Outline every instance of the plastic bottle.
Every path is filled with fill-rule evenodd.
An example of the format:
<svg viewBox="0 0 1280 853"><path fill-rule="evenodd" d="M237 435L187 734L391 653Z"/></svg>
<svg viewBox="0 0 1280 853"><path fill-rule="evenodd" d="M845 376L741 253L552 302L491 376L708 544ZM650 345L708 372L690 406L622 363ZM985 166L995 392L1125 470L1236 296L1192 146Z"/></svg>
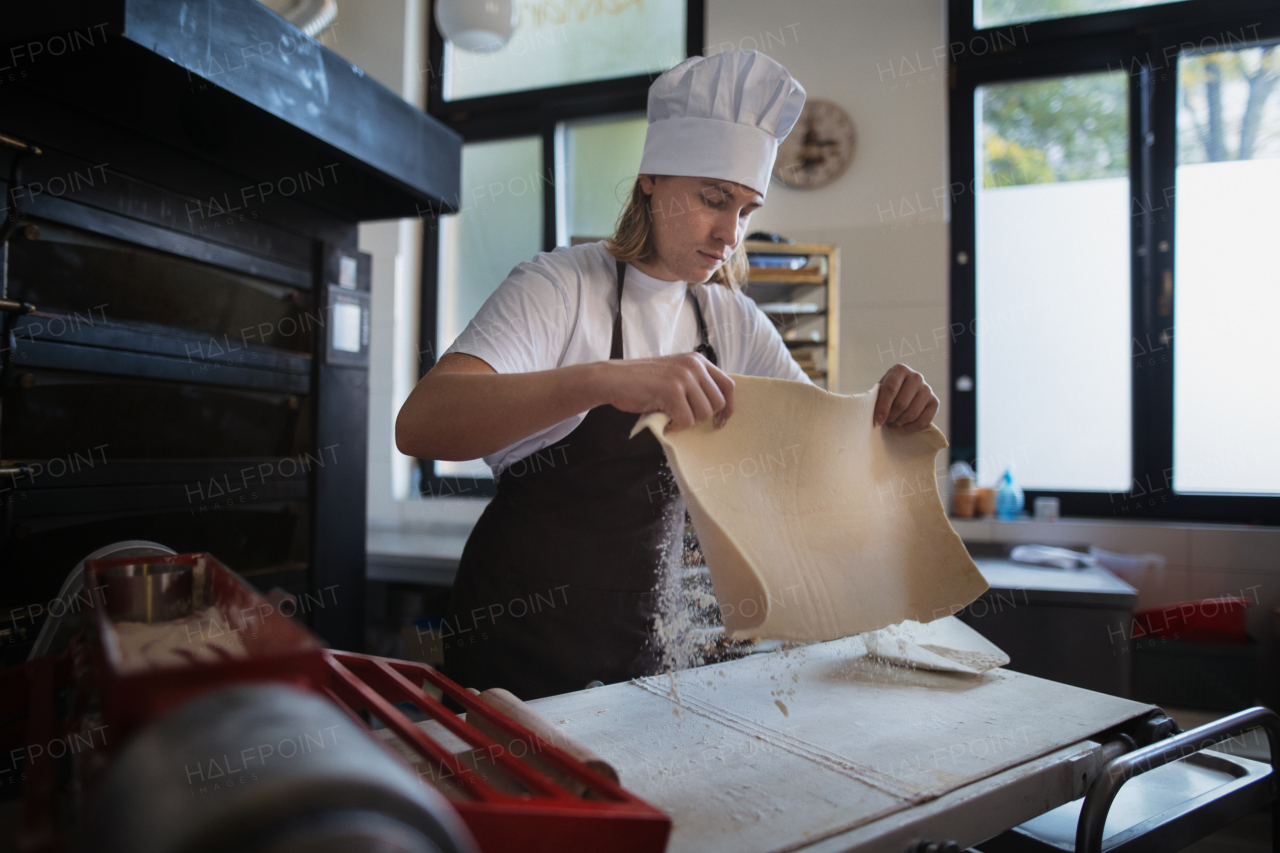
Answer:
<svg viewBox="0 0 1280 853"><path fill-rule="evenodd" d="M1007 469L1000 479L996 496L996 514L998 519L1004 521L1016 521L1021 516L1025 501L1023 490L1014 482L1011 469Z"/></svg>

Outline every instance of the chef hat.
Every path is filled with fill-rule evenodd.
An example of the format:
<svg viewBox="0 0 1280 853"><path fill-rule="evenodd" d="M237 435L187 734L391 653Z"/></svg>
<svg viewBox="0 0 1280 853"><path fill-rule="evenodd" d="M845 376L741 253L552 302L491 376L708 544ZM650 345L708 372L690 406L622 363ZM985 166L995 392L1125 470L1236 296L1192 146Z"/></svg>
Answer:
<svg viewBox="0 0 1280 853"><path fill-rule="evenodd" d="M742 183L765 196L780 141L785 138L799 118L805 99L805 90L778 62L756 51L736 50L705 57L693 56L658 77L648 91L648 129L639 173L707 177Z"/></svg>

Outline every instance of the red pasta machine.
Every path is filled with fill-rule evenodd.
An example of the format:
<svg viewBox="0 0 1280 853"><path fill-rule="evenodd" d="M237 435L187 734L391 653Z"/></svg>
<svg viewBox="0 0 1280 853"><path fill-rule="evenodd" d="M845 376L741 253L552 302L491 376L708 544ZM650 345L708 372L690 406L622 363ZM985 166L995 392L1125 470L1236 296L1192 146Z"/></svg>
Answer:
<svg viewBox="0 0 1280 853"><path fill-rule="evenodd" d="M24 778L20 846L24 851L129 851L133 853L198 853L230 850L269 853L370 850L439 853L576 850L662 851L670 831L670 818L627 792L600 762L592 761L529 710L462 689L425 664L328 650L292 617L291 598L259 593L208 553L89 560L84 565L83 599L90 618L61 654L44 655L0 673L0 746ZM466 709L465 719L451 711L424 686ZM431 719L419 725L401 709L413 708Z"/></svg>

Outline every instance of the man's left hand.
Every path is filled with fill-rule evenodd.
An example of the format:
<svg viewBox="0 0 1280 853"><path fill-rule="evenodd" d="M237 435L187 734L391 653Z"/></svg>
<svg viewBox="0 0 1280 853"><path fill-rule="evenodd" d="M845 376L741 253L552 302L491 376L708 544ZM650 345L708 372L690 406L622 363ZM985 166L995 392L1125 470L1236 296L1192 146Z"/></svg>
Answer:
<svg viewBox="0 0 1280 853"><path fill-rule="evenodd" d="M928 428L939 407L939 401L921 374L902 364L895 364L882 378L874 412L873 425L880 426L887 423L900 426L909 434Z"/></svg>

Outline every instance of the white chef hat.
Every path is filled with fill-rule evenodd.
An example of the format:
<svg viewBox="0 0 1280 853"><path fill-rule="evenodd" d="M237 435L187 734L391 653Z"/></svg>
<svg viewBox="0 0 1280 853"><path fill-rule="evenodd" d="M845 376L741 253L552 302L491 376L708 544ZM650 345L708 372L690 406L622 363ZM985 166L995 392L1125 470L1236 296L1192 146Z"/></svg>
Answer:
<svg viewBox="0 0 1280 853"><path fill-rule="evenodd" d="M735 50L707 57L693 56L658 77L648 91L648 129L639 173L708 177L744 184L765 196L780 141L786 137L799 118L805 99L805 90L780 64L756 50Z"/></svg>

